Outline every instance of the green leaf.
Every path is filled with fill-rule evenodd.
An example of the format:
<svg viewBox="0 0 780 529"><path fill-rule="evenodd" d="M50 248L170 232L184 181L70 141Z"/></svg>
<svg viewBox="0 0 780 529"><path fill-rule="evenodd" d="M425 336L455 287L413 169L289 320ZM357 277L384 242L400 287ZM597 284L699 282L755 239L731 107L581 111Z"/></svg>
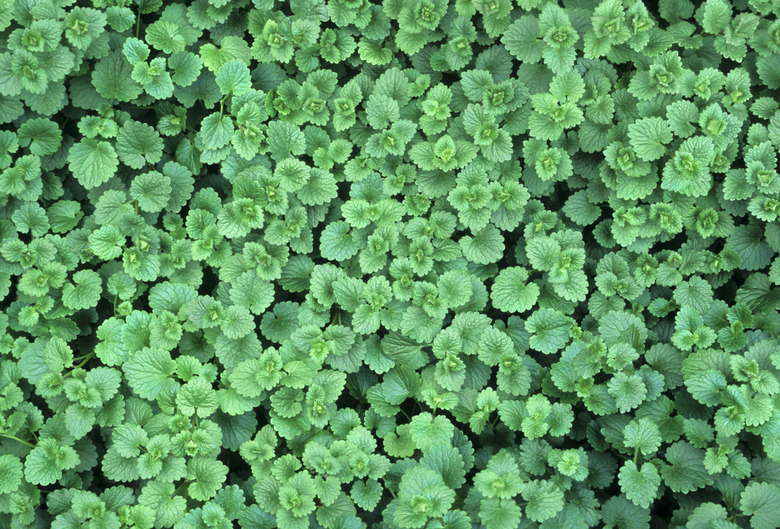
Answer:
<svg viewBox="0 0 780 529"><path fill-rule="evenodd" d="M671 445L666 452L666 459L670 464L662 467L661 472L664 482L672 491L686 493L696 490L712 483L713 479L706 470L703 464L704 456L704 451L696 448L684 441L680 441Z"/></svg>
<svg viewBox="0 0 780 529"><path fill-rule="evenodd" d="M202 68L202 63L199 56L189 51L183 51L171 55L168 60L168 66L173 72L170 77L172 82L179 87L188 87L196 82L199 78ZM214 86L213 92L209 92L208 96L215 100L219 98ZM205 100L207 96L201 92L200 95ZM179 99L184 103L184 97Z"/></svg>
<svg viewBox="0 0 780 529"><path fill-rule="evenodd" d="M217 395L210 382L201 377L195 377L182 386L176 396L176 403L180 412L186 415L196 415L202 418L209 417L217 408Z"/></svg>
<svg viewBox="0 0 780 529"><path fill-rule="evenodd" d="M371 511L375 508L382 496L383 488L381 484L375 480L370 479L364 481L356 480L351 489L350 495L354 502L362 509L367 511Z"/></svg>
<svg viewBox="0 0 780 529"><path fill-rule="evenodd" d="M252 88L250 73L248 68L244 62L239 60L233 60L222 65L216 72L216 82L223 94L238 96L247 92Z"/></svg>
<svg viewBox="0 0 780 529"><path fill-rule="evenodd" d="M0 0L0 20L0 31L4 31L11 23L14 19L13 0Z"/></svg>
<svg viewBox="0 0 780 529"><path fill-rule="evenodd" d="M187 43L185 37L181 33L178 26L175 23L163 20L158 20L146 27L145 34L146 41L153 47L167 54L171 54L183 51Z"/></svg>
<svg viewBox="0 0 780 529"><path fill-rule="evenodd" d="M437 445L450 443L454 432L454 427L450 421L444 416L433 417L429 412L424 412L413 417L410 426L410 432L412 439L417 447L424 452L429 449Z"/></svg>
<svg viewBox="0 0 780 529"><path fill-rule="evenodd" d="M747 270L757 270L765 267L770 264L773 252L766 242L758 225L739 225L726 241L727 247L733 249L740 258L739 268Z"/></svg>
<svg viewBox="0 0 780 529"><path fill-rule="evenodd" d="M545 354L551 354L562 348L569 340L569 330L571 326L571 322L560 312L554 309L546 309L538 309L530 316L526 322L526 328L531 335L530 340L531 347L540 351Z"/></svg>
<svg viewBox="0 0 780 529"><path fill-rule="evenodd" d="M532 64L541 61L545 48L545 43L541 40L539 31L537 18L529 15L524 15L515 20L504 33L501 38L501 41L509 52L523 62Z"/></svg>
<svg viewBox="0 0 780 529"><path fill-rule="evenodd" d="M90 308L95 306L99 301L102 290L102 281L99 275L92 270L81 270L72 275L73 282L66 283L62 292L62 300L64 305L69 308L77 310Z"/></svg>
<svg viewBox="0 0 780 529"><path fill-rule="evenodd" d="M0 494L8 494L16 491L21 484L22 476L22 464L17 456L7 454L0 456Z"/></svg>
<svg viewBox="0 0 780 529"><path fill-rule="evenodd" d="M703 11L702 26L705 31L712 34L718 34L731 22L732 10L730 3L725 0L707 0L703 6Z"/></svg>
<svg viewBox="0 0 780 529"><path fill-rule="evenodd" d="M62 141L62 134L57 124L48 119L42 118L35 118L24 122L19 128L17 133L20 145L23 147L29 146L30 152L35 155L41 156L54 154L59 148Z"/></svg>
<svg viewBox="0 0 780 529"><path fill-rule="evenodd" d="M661 478L655 466L649 462L642 464L640 469L633 461L626 461L620 470L618 476L619 483L623 492L630 501L643 508L649 507L656 495L661 482Z"/></svg>
<svg viewBox="0 0 780 529"><path fill-rule="evenodd" d="M674 191L690 197L698 197L706 195L712 186L712 176L710 172L710 164L715 156L713 143L711 139L703 136L695 136L685 140L668 162L664 166L661 184L662 189Z"/></svg>
<svg viewBox="0 0 780 529"><path fill-rule="evenodd" d="M324 258L335 261L343 261L355 255L359 251L359 246L350 232L351 228L347 222L341 221L337 221L328 224L325 228L320 238L320 252Z"/></svg>
<svg viewBox="0 0 780 529"><path fill-rule="evenodd" d="M740 509L744 515L750 517L750 524L753 529L774 529L780 526L780 487L773 483L757 482L753 482L747 486L740 496Z"/></svg>
<svg viewBox="0 0 780 529"><path fill-rule="evenodd" d="M145 347L134 354L124 363L122 367L129 385L140 397L148 399L156 399L160 393L177 385L171 377L176 367L176 363L172 360L169 352L161 349Z"/></svg>
<svg viewBox="0 0 780 529"><path fill-rule="evenodd" d="M248 308L240 305L230 305L225 311L224 319L220 327L222 331L228 338L235 339L248 335L254 329L254 320Z"/></svg>
<svg viewBox="0 0 780 529"><path fill-rule="evenodd" d="M194 499L201 501L206 501L212 498L225 480L228 470L224 464L217 460L203 456L197 456L191 459L187 467L187 480L192 481L188 488L189 495Z"/></svg>
<svg viewBox="0 0 780 529"><path fill-rule="evenodd" d="M133 169L139 169L148 164L153 165L161 159L163 147L162 139L154 128L144 123L130 120L123 125L118 134L116 147L119 160Z"/></svg>
<svg viewBox="0 0 780 529"><path fill-rule="evenodd" d="M181 520L185 513L187 505L187 500L182 496L175 493L176 486L172 483L159 481L151 481L142 488L141 493L138 499L139 504L152 510L155 514L155 526L168 527Z"/></svg>
<svg viewBox="0 0 780 529"><path fill-rule="evenodd" d="M53 438L40 439L37 445L26 457L24 467L25 479L31 483L43 486L51 485L61 478L64 471L76 466L80 460L79 456L72 446L63 445Z"/></svg>
<svg viewBox="0 0 780 529"><path fill-rule="evenodd" d="M156 171L151 171L136 176L131 183L129 191L131 197L138 202L138 206L142 211L151 212L161 212L169 202L172 189L171 184L171 179Z"/></svg>
<svg viewBox="0 0 780 529"><path fill-rule="evenodd" d="M399 527L412 529L422 527L429 518L435 518L443 516L450 508L455 498L455 492L444 485L441 475L434 471L423 467L415 466L406 471L400 480L398 496L398 505L393 515L393 523Z"/></svg>
<svg viewBox="0 0 780 529"><path fill-rule="evenodd" d="M645 457L650 456L656 452L660 446L661 442L661 436L656 424L647 418L638 418L633 420L624 427L623 434L624 438L623 442L627 448L635 448L641 452Z"/></svg>
<svg viewBox="0 0 780 529"><path fill-rule="evenodd" d="M525 515L534 522L542 522L555 516L564 508L564 498L563 491L558 488L553 482L545 480L533 480L526 483L521 493L524 500L528 503L525 508Z"/></svg>
<svg viewBox="0 0 780 529"><path fill-rule="evenodd" d="M444 304L451 308L457 308L467 303L472 296L473 292L473 288L468 273L461 270L451 270L439 276L437 283L438 294Z"/></svg>
<svg viewBox="0 0 780 529"><path fill-rule="evenodd" d="M499 230L491 225L489 225L472 236L467 235L462 237L459 242L464 256L473 263L480 264L488 264L496 262L502 257L504 248L504 239Z"/></svg>
<svg viewBox="0 0 780 529"><path fill-rule="evenodd" d="M522 511L515 501L511 499L488 498L481 501L480 504L479 516L487 529L501 529L507 527L518 527L522 517Z"/></svg>
<svg viewBox="0 0 780 529"><path fill-rule="evenodd" d="M233 122L228 116L224 116L218 113L213 113L205 117L201 124L201 129L198 135L201 137L206 148L211 149L218 149L224 146L229 142L234 130Z"/></svg>
<svg viewBox="0 0 780 529"><path fill-rule="evenodd" d="M643 378L638 374L628 374L624 372L620 372L615 374L607 384L609 394L614 398L619 410L624 413L639 406L644 401L647 394L647 390Z"/></svg>
<svg viewBox="0 0 780 529"><path fill-rule="evenodd" d="M51 231L55 233L65 233L73 229L81 220L85 215L81 210L81 206L78 202L69 200L61 200L52 204L46 212L48 218L51 225Z"/></svg>
<svg viewBox="0 0 780 529"><path fill-rule="evenodd" d="M524 312L533 307L540 293L539 287L534 283L527 281L529 276L528 271L522 267L512 267L503 269L495 279L491 291L491 301L496 309L506 312Z"/></svg>
<svg viewBox="0 0 780 529"><path fill-rule="evenodd" d="M143 92L143 88L131 78L132 69L124 55L119 49L106 55L97 62L91 75L92 83L98 93L109 101L130 101L136 98Z"/></svg>
<svg viewBox="0 0 780 529"><path fill-rule="evenodd" d="M86 50L93 41L104 31L104 27L106 23L106 16L104 12L92 8L74 7L67 14L64 19L65 36L71 45L80 50Z"/></svg>
<svg viewBox="0 0 780 529"><path fill-rule="evenodd" d="M68 156L69 167L74 176L84 188L90 189L108 181L115 174L119 164L118 156L111 144L105 141L101 141L91 138L82 138L82 140L71 147Z"/></svg>
<svg viewBox="0 0 780 529"><path fill-rule="evenodd" d="M628 126L628 136L637 156L644 160L652 161L661 158L667 150L664 145L672 141L673 138L671 129L665 120L657 117L648 117L636 121Z"/></svg>
<svg viewBox="0 0 780 529"><path fill-rule="evenodd" d="M650 513L649 509L643 509L627 500L624 495L614 495L601 506L601 513L605 527L620 527L623 529L648 529L650 526Z"/></svg>

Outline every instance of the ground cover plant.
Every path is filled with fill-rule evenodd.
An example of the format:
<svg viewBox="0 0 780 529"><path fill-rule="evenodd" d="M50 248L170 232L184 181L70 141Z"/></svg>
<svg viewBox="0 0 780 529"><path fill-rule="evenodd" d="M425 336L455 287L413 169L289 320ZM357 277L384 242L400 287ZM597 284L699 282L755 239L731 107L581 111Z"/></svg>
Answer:
<svg viewBox="0 0 780 529"><path fill-rule="evenodd" d="M780 4L769 0L661 0L654 4L631 0L290 0L0 0L0 527L71 529L571 529L608 528L772 529L780 526L780 222L780 176L776 171L780 136Z"/></svg>

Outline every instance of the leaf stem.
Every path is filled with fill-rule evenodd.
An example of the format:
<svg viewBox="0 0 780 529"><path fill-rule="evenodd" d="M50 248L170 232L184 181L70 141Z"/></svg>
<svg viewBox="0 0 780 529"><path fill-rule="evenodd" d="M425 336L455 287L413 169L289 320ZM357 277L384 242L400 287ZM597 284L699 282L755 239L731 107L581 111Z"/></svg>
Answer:
<svg viewBox="0 0 780 529"><path fill-rule="evenodd" d="M80 368L82 367L90 360L96 355L95 351L94 350L91 352L82 358L84 359L78 364L78 365L74 367L64 375L63 374L63 379L64 379L71 375L75 370Z"/></svg>
<svg viewBox="0 0 780 529"><path fill-rule="evenodd" d="M0 434L0 436L10 439L14 440L27 446L31 448L35 448L35 445L27 441L21 439L15 436L6 434L2 433L4 434Z"/></svg>
<svg viewBox="0 0 780 529"><path fill-rule="evenodd" d="M395 492L388 486L385 480L386 479L382 479L382 482L384 486L384 490L388 491L394 499L395 498L397 497Z"/></svg>
<svg viewBox="0 0 780 529"><path fill-rule="evenodd" d="M77 369L83 367L89 360L95 356L95 352L93 351L87 355L86 356L79 365L75 368L73 369Z"/></svg>

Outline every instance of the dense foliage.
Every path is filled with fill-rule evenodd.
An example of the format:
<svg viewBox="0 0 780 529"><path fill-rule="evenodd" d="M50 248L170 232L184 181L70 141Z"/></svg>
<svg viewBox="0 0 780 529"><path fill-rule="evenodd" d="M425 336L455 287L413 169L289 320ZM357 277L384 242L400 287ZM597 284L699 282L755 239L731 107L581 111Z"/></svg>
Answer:
<svg viewBox="0 0 780 529"><path fill-rule="evenodd" d="M661 0L653 5L636 0L314 0L0 0L0 527L10 529L363 529L571 529L608 528L773 529L780 526L780 194L780 3L770 0Z"/></svg>

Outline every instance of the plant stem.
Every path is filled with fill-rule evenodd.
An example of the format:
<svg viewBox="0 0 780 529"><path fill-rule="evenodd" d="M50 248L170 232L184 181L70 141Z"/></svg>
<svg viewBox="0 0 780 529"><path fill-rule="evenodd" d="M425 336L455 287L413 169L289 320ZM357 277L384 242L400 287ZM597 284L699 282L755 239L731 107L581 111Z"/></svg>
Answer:
<svg viewBox="0 0 780 529"><path fill-rule="evenodd" d="M66 378L72 374L75 370L80 368L82 367L90 360L95 356L95 352L93 350L92 352L83 357L84 358L78 365L73 368L67 373L63 375L63 379Z"/></svg>
<svg viewBox="0 0 780 529"><path fill-rule="evenodd" d="M0 434L0 436L10 439L14 440L27 446L31 448L35 448L35 445L27 441L21 439L15 436L6 434Z"/></svg>
<svg viewBox="0 0 780 529"><path fill-rule="evenodd" d="M94 351L86 355L86 356L79 365L75 368L73 369L77 369L83 367L89 360L95 356L95 352Z"/></svg>

